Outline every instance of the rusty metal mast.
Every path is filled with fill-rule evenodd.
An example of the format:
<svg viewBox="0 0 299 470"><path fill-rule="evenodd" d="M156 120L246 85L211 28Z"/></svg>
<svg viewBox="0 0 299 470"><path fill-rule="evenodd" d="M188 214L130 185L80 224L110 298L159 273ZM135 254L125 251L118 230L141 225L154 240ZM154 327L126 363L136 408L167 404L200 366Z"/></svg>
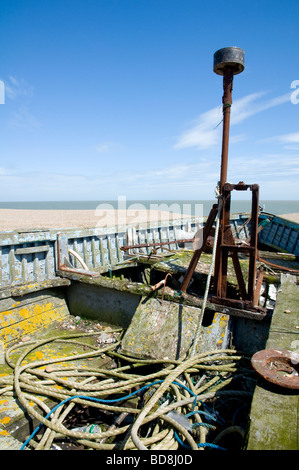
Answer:
<svg viewBox="0 0 299 470"><path fill-rule="evenodd" d="M223 104L223 122L222 145L221 163L220 184L220 192L222 192L223 187L227 180L228 156L229 141L230 119L232 100L233 76L240 73L244 70L244 60L245 54L242 49L235 47L226 47L215 52L213 69L216 74L223 76L223 96L222 100Z"/></svg>
<svg viewBox="0 0 299 470"><path fill-rule="evenodd" d="M238 282L242 307L247 308L256 308L257 300L257 294L255 290L256 280L257 241L258 227L258 185L246 185L242 182L234 185L227 183L228 154L229 142L230 114L232 102L233 76L240 73L244 70L244 51L237 47L226 47L215 52L213 69L216 74L223 76L223 123L221 165L219 189L222 201L220 220L220 228L216 256L214 279L214 288L216 295L211 299L215 302L228 303L234 305L235 300L226 298L228 255L232 257L235 271ZM251 227L251 236L249 246L236 246L230 224L230 202L232 190L248 190L252 190ZM211 210L203 230L203 238L202 247L194 252L180 289L185 293L189 284L200 257L206 246L208 237L212 233L212 229L218 210L218 204L214 204ZM237 252L247 252L249 256L248 290L246 288Z"/></svg>

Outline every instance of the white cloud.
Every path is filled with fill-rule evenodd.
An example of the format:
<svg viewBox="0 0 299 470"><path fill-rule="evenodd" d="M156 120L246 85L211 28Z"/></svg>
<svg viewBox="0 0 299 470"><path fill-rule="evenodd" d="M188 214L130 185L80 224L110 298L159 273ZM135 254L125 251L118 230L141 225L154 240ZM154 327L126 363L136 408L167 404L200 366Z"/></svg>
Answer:
<svg viewBox="0 0 299 470"><path fill-rule="evenodd" d="M9 76L7 81L6 79L5 84L5 96L11 100L15 100L21 96L32 97L33 95L33 87L29 84L23 79L17 79L17 78L13 76Z"/></svg>
<svg viewBox="0 0 299 470"><path fill-rule="evenodd" d="M179 189L183 193L193 191L198 197L198 187L202 193L203 188L209 188L213 192L218 176L215 172L215 165L209 161L203 161L195 164L172 165L155 169L149 169L142 172L120 171L115 172L113 168L102 173L87 174L64 173L40 171L25 171L16 169L0 172L0 200L7 198L18 198L16 191L20 194L20 200L24 198L24 188L26 188L26 200L34 200L37 194L42 195L44 199L52 200L53 195L60 194L61 199L66 196L77 199L96 199L99 193L109 198L111 194L118 195L120 190L134 199L142 198L145 193L154 198L158 190L170 195L172 199Z"/></svg>
<svg viewBox="0 0 299 470"><path fill-rule="evenodd" d="M290 133L276 136L263 139L262 142L270 143L277 142L283 145L283 148L287 150L298 151L299 149L299 132L293 132L295 133Z"/></svg>
<svg viewBox="0 0 299 470"><path fill-rule="evenodd" d="M292 133L279 136L278 137L279 140L284 143L299 143L299 132L294 132L296 133Z"/></svg>
<svg viewBox="0 0 299 470"><path fill-rule="evenodd" d="M231 116L231 125L237 124L252 116L271 108L289 102L290 98L290 93L287 93L264 102L256 101L261 99L266 93L264 92L260 92L258 93L254 93L240 99L233 103L232 111Z"/></svg>
<svg viewBox="0 0 299 470"><path fill-rule="evenodd" d="M261 185L266 181L271 181L276 184L276 183L280 184L280 178L285 177L289 177L289 182L295 181L299 172L299 154L291 156L286 153L278 153L276 154L262 154L258 157L232 158L229 163L230 171L229 170L231 180L235 181L246 176L246 183L256 183ZM273 194L277 190L273 186Z"/></svg>
<svg viewBox="0 0 299 470"><path fill-rule="evenodd" d="M266 92L261 92L257 93L253 93L233 102L231 114L231 119L230 121L231 125L237 124L241 122L266 108L263 107L263 105L256 104L256 101L264 96Z"/></svg>
<svg viewBox="0 0 299 470"><path fill-rule="evenodd" d="M95 149L99 153L107 152L111 146L109 143L101 143L103 144L98 144Z"/></svg>
<svg viewBox="0 0 299 470"><path fill-rule="evenodd" d="M121 148L121 146L120 145L113 142L103 142L96 145L95 149L97 153L105 153L114 150L120 150Z"/></svg>
<svg viewBox="0 0 299 470"><path fill-rule="evenodd" d="M182 163L159 167L136 171L122 170L116 171L112 168L100 172L77 174L73 172L22 171L17 169L0 169L0 200L19 199L35 200L38 194L44 200L54 200L58 194L58 199L93 200L101 198L115 199L121 193L126 195L128 199L157 199L161 198L168 199L212 199L215 195L215 187L219 178L220 164L215 163L215 159L202 159L194 163ZM297 184L299 173L299 152L291 156L286 153L265 153L258 156L232 157L229 161L229 181L235 183L242 179L248 184L254 183L259 184L263 194L267 193L269 199L275 199L276 194L284 189L286 195L291 199L297 199ZM239 198L240 194L234 195L235 199ZM282 184L282 180L287 181L287 183ZM247 193L244 198L250 197Z"/></svg>
<svg viewBox="0 0 299 470"><path fill-rule="evenodd" d="M247 136L244 134L238 134L240 135L236 135L230 136L230 143L232 144L240 142L247 140Z"/></svg>
<svg viewBox="0 0 299 470"><path fill-rule="evenodd" d="M12 102L9 108L10 116L8 120L8 125L12 127L39 127L40 123L38 120L29 110L30 103L33 96L33 87L24 80L11 75L7 80L3 81L4 85L4 96L7 103L7 99Z"/></svg>
<svg viewBox="0 0 299 470"><path fill-rule="evenodd" d="M27 107L21 107L17 110L12 112L9 121L9 125L12 127L40 127L41 123L28 111Z"/></svg>
<svg viewBox="0 0 299 470"><path fill-rule="evenodd" d="M210 110L200 115L196 121L195 125L181 135L178 140L174 147L176 149L180 149L188 147L195 147L199 149L203 149L212 147L218 143L218 137L220 128L216 127L221 120L221 116L220 112L219 107Z"/></svg>
<svg viewBox="0 0 299 470"><path fill-rule="evenodd" d="M218 125L221 123L222 115L221 109L218 107L203 113L198 117L193 126L179 137L177 142L174 146L174 149L181 149L183 148L194 147L198 149L206 149L218 145L221 137L221 126ZM265 95L265 92L261 92L257 93L253 93L233 102L230 124L235 125L256 114L289 101L290 97L289 93L283 95L269 100L265 102L261 102L261 98ZM231 143L246 139L246 136L242 135L243 136L231 136Z"/></svg>

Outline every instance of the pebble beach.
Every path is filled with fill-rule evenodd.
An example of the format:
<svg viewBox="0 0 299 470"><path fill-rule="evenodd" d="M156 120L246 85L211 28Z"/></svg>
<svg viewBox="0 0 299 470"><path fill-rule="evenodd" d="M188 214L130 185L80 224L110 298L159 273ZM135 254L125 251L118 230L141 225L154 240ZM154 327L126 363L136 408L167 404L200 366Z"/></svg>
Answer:
<svg viewBox="0 0 299 470"><path fill-rule="evenodd" d="M0 209L0 231L18 230L27 229L38 229L43 228L47 229L76 228L111 227L123 225L136 225L140 223L167 221L167 220L180 219L183 215L164 211L142 210L84 210L41 210L9 209Z"/></svg>
<svg viewBox="0 0 299 470"><path fill-rule="evenodd" d="M0 209L0 231L18 230L27 229L38 229L43 228L47 229L76 228L111 227L121 225L137 225L138 223L153 222L158 222L182 218L182 214L176 214L171 212L147 210L103 210L99 211L95 210L37 210L15 209ZM299 213L294 213L290 214L284 214L280 216L292 222L299 223Z"/></svg>

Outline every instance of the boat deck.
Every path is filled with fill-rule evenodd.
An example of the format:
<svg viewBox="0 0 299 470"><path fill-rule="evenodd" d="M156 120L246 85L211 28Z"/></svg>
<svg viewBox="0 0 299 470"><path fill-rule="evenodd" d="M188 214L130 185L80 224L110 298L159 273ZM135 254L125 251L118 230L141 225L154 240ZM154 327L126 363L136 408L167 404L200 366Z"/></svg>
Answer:
<svg viewBox="0 0 299 470"><path fill-rule="evenodd" d="M288 390L269 383L260 377L254 393L250 416L250 425L247 448L251 450L268 449L299 450L298 435L299 425L298 421L299 399L298 390ZM281 286L278 292L276 303L266 347L277 349L286 349L298 353L298 309L299 287L294 276L288 274L281 277ZM82 334L82 329L73 316L69 314L67 306L61 298L51 289L44 292L38 303L39 307L36 311L37 316L45 314L44 309L49 312L50 304L52 305L52 323L45 328L39 329L37 320L34 326L35 332L29 336L23 338L23 344L19 342L19 354L33 338L40 340L49 337ZM0 400L0 450L7 450L20 449L26 433L24 434L26 426L28 435L28 424L23 409L13 396L3 396ZM52 342L36 352L32 352L28 360L33 361L41 361L45 358L52 359L66 357L70 355L70 344L57 343L55 347ZM111 364L111 359L103 355L93 358L81 358L80 366L104 367ZM0 377L8 377L14 372L4 361L3 353L0 368ZM86 346L82 345L71 346L72 353L85 354ZM94 346L95 336L91 334L90 338L84 339ZM24 312L24 305L17 307L12 304L11 308ZM101 325L93 323L92 328L99 328L104 331ZM92 327L84 325L84 335ZM30 426L35 426L39 423L36 422ZM22 428L24 421L27 425ZM96 335L100 332L95 330ZM14 352L12 356L14 361Z"/></svg>
<svg viewBox="0 0 299 470"><path fill-rule="evenodd" d="M74 352L84 356L78 360L81 368L93 366L97 368L112 366L112 359L104 354L92 357L87 353L93 347L98 347L97 339L100 334L107 333L107 324L93 323L92 327L85 323L83 327L76 320L76 314L71 313L63 291L67 289L72 293L78 285L77 273L62 278L57 275L55 263L51 256L55 251L55 234L21 234L11 233L1 235L2 251L2 286L0 300L1 335L0 340L0 377L2 384L7 380L7 387L12 386L13 367L9 367L4 357L6 349L19 341L18 347L12 351L11 360L16 362L19 355L29 347L31 340L46 340L52 337L61 337L85 333L90 334L76 347L62 341L45 343L39 351L32 351L27 359L35 363L47 359L60 361ZM289 390L274 385L260 378L255 390L250 415L250 426L248 438L248 449L299 449L298 436L298 417L299 401L298 390ZM263 341L267 349L283 349L299 353L298 325L299 287L296 282L297 276L281 274L281 285L277 295L276 303L267 340ZM125 233L113 238L111 234L104 234L95 241L91 233L72 233L72 247L78 251L78 247L82 247L82 255L90 270L106 270L108 274L99 280L92 278L85 278L84 293L88 284L102 284L97 289L110 285L111 265L123 263L123 254L119 248L125 239ZM21 447L29 427L34 428L38 423L29 419L24 407L16 400L14 395L1 394L0 399L0 449L17 449ZM271 260L287 267L291 263L295 274L298 269L298 259L295 254L277 260L273 252ZM252 328L252 323L246 331L246 324L256 320L244 317L242 321L242 327L248 339L257 333ZM145 242L148 234L146 229L138 241ZM208 269L202 256L200 270ZM169 268L168 263L161 263L164 270ZM124 284L119 291L123 294L126 281L122 281ZM273 277L277 280L279 276L273 272ZM82 243L74 242L76 236ZM164 239L158 234L155 239ZM83 303L88 304L86 296ZM164 299L167 300L167 288ZM87 333L93 327L93 333ZM70 358L68 365L73 364Z"/></svg>
<svg viewBox="0 0 299 470"><path fill-rule="evenodd" d="M298 390L284 388L266 381L262 378L258 381L253 398L250 419L251 420L248 441L248 450L299 450L299 397ZM277 350L286 350L299 353L299 329L298 319L299 297L299 285L297 285L295 276L287 275L283 275L280 289L277 298L266 348Z"/></svg>

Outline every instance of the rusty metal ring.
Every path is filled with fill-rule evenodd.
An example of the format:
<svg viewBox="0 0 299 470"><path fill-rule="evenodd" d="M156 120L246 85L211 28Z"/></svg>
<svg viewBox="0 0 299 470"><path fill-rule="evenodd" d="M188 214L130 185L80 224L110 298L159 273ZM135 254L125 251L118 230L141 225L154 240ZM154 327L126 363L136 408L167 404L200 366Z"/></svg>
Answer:
<svg viewBox="0 0 299 470"><path fill-rule="evenodd" d="M251 362L252 366L258 374L268 381L279 386L295 390L299 389L299 354L287 350L269 349L259 351L253 355Z"/></svg>

